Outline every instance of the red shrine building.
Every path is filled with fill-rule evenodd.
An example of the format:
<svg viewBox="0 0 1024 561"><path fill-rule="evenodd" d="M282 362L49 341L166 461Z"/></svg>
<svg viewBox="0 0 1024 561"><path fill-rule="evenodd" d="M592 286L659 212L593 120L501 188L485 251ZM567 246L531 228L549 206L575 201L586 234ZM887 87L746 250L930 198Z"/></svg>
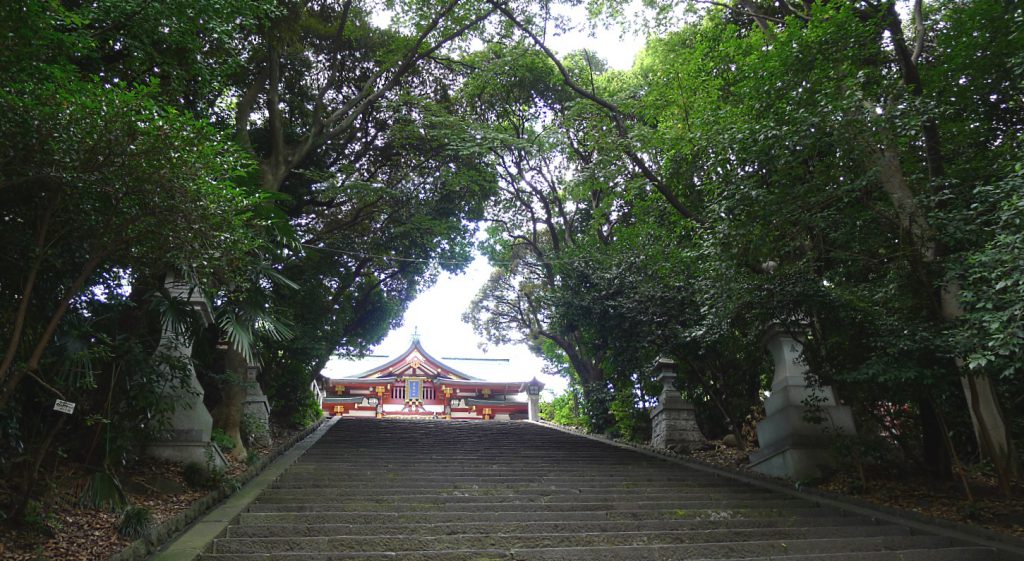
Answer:
<svg viewBox="0 0 1024 561"><path fill-rule="evenodd" d="M414 337L411 346L396 358L360 374L351 377L333 378L321 375L319 382L323 391L321 402L324 412L330 416L390 418L424 418L478 420L504 420L535 419L542 383L535 379L521 382L491 382L459 371L434 358L423 349L418 337ZM527 402L516 399L521 394L526 394Z"/></svg>

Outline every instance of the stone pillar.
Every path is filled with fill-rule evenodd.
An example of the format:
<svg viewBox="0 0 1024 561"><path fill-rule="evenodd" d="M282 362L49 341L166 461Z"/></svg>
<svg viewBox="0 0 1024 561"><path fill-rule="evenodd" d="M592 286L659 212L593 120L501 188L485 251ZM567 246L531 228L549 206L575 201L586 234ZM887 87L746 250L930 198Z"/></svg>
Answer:
<svg viewBox="0 0 1024 561"><path fill-rule="evenodd" d="M228 465L220 449L211 442L212 418L203 402L204 390L197 380L191 360L192 340L165 327L157 352L173 360L182 362L187 369L187 379L184 385L169 382L162 390L165 399L173 402L175 408L170 420L170 431L167 439L151 443L147 448L147 453L152 456L182 463L197 463L214 468L222 468ZM169 272L164 283L173 298L185 300L198 311L206 324L213 321L210 309L199 290L190 291L188 285Z"/></svg>
<svg viewBox="0 0 1024 561"><path fill-rule="evenodd" d="M544 385L534 377L531 381L527 383L525 389L528 399L528 421L538 422L540 420L539 415L539 406L540 394L544 386Z"/></svg>
<svg viewBox="0 0 1024 561"><path fill-rule="evenodd" d="M771 326L763 341L774 359L774 373L770 396L765 401L766 418L756 426L760 450L750 455L751 467L755 470L766 474L798 480L822 476L822 468L835 463L830 448L831 438L838 434L855 435L855 430L850 407L837 405L831 386L809 387L806 376L808 369L802 358L803 349L802 341L776 324ZM820 424L810 423L804 417L807 410L805 402L819 403L824 422Z"/></svg>
<svg viewBox="0 0 1024 561"><path fill-rule="evenodd" d="M658 448L666 448L678 453L685 453L702 444L705 440L697 425L694 408L691 403L683 399L675 387L676 371L676 361L666 357L660 357L655 364L657 379L663 386L662 392L658 399L658 404L651 413L652 423L652 436L651 445Z"/></svg>
<svg viewBox="0 0 1024 561"><path fill-rule="evenodd" d="M255 365L248 365L244 382L246 394L243 400L243 415L247 417L246 422L255 424L249 429L254 431L252 435L256 443L267 446L270 442L270 408L268 398L263 392L257 379L259 371L259 367Z"/></svg>

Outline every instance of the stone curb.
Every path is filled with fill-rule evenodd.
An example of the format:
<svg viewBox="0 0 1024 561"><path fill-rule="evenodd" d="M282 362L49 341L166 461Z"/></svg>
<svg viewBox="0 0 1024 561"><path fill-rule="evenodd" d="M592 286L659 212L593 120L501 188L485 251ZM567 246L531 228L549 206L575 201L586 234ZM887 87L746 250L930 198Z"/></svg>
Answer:
<svg viewBox="0 0 1024 561"><path fill-rule="evenodd" d="M225 484L193 502L190 507L148 531L145 536L134 541L119 552L107 557L105 561L140 561L159 548L178 536L184 529L234 493L262 472L275 460L323 425L330 418L322 418L293 436L285 443L275 448L266 456L237 476L235 480L238 484L237 488Z"/></svg>
<svg viewBox="0 0 1024 561"><path fill-rule="evenodd" d="M990 547L998 551L1000 561L1024 561L1024 540L988 529L931 517L918 512L874 504L863 500L805 486L759 473L730 469L687 457L665 449L587 433L574 427L561 426L545 421L532 422L540 426L619 447L633 450L646 455L659 458L705 472L725 477L762 488L813 501L823 505L838 508L856 514L905 526L915 530Z"/></svg>

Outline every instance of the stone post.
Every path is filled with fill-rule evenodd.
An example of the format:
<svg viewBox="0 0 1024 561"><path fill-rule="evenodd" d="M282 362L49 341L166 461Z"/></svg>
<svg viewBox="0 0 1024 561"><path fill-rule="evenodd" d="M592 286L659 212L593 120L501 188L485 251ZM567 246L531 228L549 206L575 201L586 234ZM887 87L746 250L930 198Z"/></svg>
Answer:
<svg viewBox="0 0 1024 561"><path fill-rule="evenodd" d="M773 324L762 341L773 357L774 373L770 396L765 401L766 418L756 425L760 450L750 455L751 466L755 471L797 480L822 476L822 468L834 463L834 457L830 450L830 439L838 434L855 435L855 430L850 407L837 405L830 386L810 387L806 376L808 369L802 358L803 349L802 340L792 335L780 325ZM805 421L806 403L818 403L824 421L821 425Z"/></svg>
<svg viewBox="0 0 1024 561"><path fill-rule="evenodd" d="M658 448L666 448L679 453L688 452L704 442L704 438L697 425L694 408L688 401L684 400L675 386L676 372L676 362L668 357L660 357L655 364L657 380L664 386L658 400L658 404L651 413L652 423L652 436L651 445Z"/></svg>
<svg viewBox="0 0 1024 561"><path fill-rule="evenodd" d="M270 441L270 408L268 398L263 392L257 379L259 371L259 367L255 365L248 365L244 381L246 394L243 400L243 415L247 417L246 421L253 424L250 428L253 432L252 436L256 442L262 445L268 445Z"/></svg>
<svg viewBox="0 0 1024 561"><path fill-rule="evenodd" d="M223 468L228 464L219 448L211 442L212 418L203 402L204 390L197 380L191 360L192 340L165 327L156 353L181 362L187 369L187 379L183 385L170 381L162 389L165 399L174 404L174 411L170 421L170 431L167 439L151 443L147 448L147 453L152 456L178 462L197 463L214 468ZM169 272L164 282L172 297L184 299L200 313L206 325L213 321L211 310L199 290L190 291L188 285Z"/></svg>
<svg viewBox="0 0 1024 561"><path fill-rule="evenodd" d="M528 421L539 422L539 404L540 394L544 386L543 384L534 377L530 382L528 382L525 389L528 397Z"/></svg>

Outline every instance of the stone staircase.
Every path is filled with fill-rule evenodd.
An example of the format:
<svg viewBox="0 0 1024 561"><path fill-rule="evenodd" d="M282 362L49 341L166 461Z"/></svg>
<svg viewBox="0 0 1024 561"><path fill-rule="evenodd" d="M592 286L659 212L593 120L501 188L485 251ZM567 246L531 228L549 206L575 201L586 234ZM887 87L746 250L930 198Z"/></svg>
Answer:
<svg viewBox="0 0 1024 561"><path fill-rule="evenodd" d="M338 422L249 507L201 559L205 561L301 560L487 561L512 559L538 561L711 560L962 561L1003 559L994 549L913 532L905 526L882 523L617 447L530 423L345 419Z"/></svg>

